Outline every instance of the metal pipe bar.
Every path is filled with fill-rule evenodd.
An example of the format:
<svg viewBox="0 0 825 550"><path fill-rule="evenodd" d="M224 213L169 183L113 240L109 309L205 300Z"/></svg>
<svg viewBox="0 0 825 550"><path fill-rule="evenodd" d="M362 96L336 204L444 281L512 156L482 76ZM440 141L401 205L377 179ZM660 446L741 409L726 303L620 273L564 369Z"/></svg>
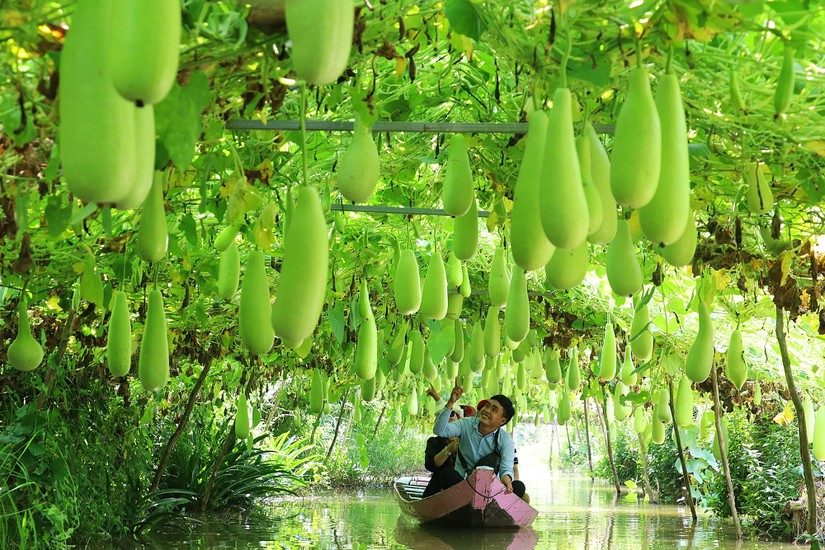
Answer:
<svg viewBox="0 0 825 550"><path fill-rule="evenodd" d="M402 121L376 121L371 128L373 132L445 133L486 133L509 134L527 134L528 123L480 123L458 122L424 122ZM231 119L225 123L225 128L229 130L291 130L296 131L300 129L300 120L269 120L265 123L259 120L241 119ZM354 121L339 121L307 120L305 124L307 131L354 131ZM607 134L614 134L615 125L610 124L593 124L596 133Z"/></svg>
<svg viewBox="0 0 825 550"><path fill-rule="evenodd" d="M349 204L335 203L331 205L330 209L334 211L346 211L384 214L409 215L444 216L452 216L442 209L413 207L398 207L382 205L369 205ZM490 211L478 210L478 217L483 218L489 217Z"/></svg>

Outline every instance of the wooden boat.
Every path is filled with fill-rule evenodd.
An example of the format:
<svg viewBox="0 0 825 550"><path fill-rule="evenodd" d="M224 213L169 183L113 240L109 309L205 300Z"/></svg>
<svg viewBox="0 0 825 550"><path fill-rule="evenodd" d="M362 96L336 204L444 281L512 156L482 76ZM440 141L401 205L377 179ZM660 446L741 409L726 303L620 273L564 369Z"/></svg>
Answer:
<svg viewBox="0 0 825 550"><path fill-rule="evenodd" d="M528 527L539 513L527 503L513 493L505 494L505 487L490 468L478 468L469 475L465 481L429 497L422 499L422 494L429 481L429 477L403 477L396 480L394 486L396 497L403 512L423 523L437 525L464 527Z"/></svg>

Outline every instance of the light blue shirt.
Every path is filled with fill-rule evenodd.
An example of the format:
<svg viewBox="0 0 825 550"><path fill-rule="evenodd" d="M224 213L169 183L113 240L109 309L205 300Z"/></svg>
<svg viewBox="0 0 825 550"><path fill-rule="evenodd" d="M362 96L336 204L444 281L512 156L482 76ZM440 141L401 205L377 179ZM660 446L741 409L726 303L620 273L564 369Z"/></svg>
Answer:
<svg viewBox="0 0 825 550"><path fill-rule="evenodd" d="M478 431L479 418L475 417L462 418L449 423L451 409L443 408L437 416L433 428L435 434L442 437L460 437L459 450L470 466L474 465L479 459L493 451L495 444L495 435L498 431L498 451L501 457L500 465L498 474L500 479L507 474L514 480L513 468L514 450L514 444L511 435L500 428L484 436ZM456 470L465 478L468 474L457 456L455 466Z"/></svg>

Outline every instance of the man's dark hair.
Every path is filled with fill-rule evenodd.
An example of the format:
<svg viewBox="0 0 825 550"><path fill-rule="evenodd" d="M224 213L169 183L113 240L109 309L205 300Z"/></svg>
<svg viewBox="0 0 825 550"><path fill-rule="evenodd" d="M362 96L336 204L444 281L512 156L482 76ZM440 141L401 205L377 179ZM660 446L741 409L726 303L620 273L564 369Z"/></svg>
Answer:
<svg viewBox="0 0 825 550"><path fill-rule="evenodd" d="M504 416L506 417L508 422L511 420L515 413L515 409L511 399L501 394L498 394L491 397L490 400L494 400L498 402L502 407Z"/></svg>

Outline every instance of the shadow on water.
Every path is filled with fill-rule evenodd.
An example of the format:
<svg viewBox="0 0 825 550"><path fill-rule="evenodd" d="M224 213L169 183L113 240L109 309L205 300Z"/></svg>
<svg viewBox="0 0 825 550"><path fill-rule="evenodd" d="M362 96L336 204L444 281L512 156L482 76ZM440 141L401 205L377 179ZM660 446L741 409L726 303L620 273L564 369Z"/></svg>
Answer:
<svg viewBox="0 0 825 550"><path fill-rule="evenodd" d="M737 542L728 523L704 514L694 526L687 508L668 505L653 505L624 496L617 497L612 486L598 481L549 473L530 485L531 504L540 512L531 528L510 530L473 530L428 527L402 515L390 489L324 494L310 498L273 502L248 515L224 514L198 518L202 523L181 531L169 530L149 536L141 543L117 544L115 548L254 548L291 549L309 548L352 549L417 549L436 550L453 548L518 550L535 548L555 550L623 549L685 549L788 550L798 548L794 545L751 541Z"/></svg>

